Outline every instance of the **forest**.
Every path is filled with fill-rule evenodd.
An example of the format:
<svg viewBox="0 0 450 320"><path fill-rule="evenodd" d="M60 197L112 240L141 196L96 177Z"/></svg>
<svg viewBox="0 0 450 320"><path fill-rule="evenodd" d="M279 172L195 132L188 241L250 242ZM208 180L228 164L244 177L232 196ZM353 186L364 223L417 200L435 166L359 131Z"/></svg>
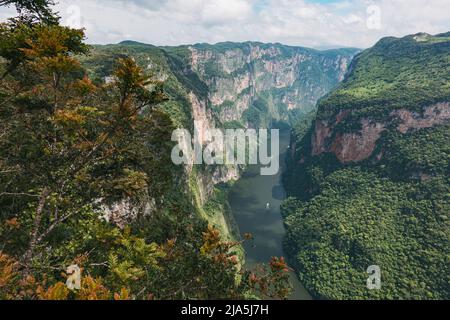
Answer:
<svg viewBox="0 0 450 320"><path fill-rule="evenodd" d="M289 168L283 179L290 196L283 204L282 211L288 231L285 248L306 288L319 299L449 299L450 289L449 274L450 220L450 165L450 127L448 119L433 125L399 130L400 119L393 116L393 111L410 112L415 119L432 119L443 115L439 112L426 118L425 108L437 103L448 104L450 92L450 40L447 33L434 36L420 34L397 38L384 38L373 47L360 53L355 58L345 79L337 88L319 102L317 111L302 119L293 128L291 145L296 149L288 161ZM312 156L313 137L317 132L316 122L323 121L334 126L329 134L330 140L350 134L361 135L361 119L373 123L381 123L384 128L371 155L366 160L343 163L336 157L333 146L326 152ZM381 270L381 290L366 289L367 267L377 265ZM338 114L348 115L338 120Z"/></svg>
<svg viewBox="0 0 450 320"><path fill-rule="evenodd" d="M121 55L110 61L113 81L105 82L93 76L84 66L93 48L85 44L85 32L60 25L58 16L52 9L53 1L1 0L0 5L15 6L19 15L0 25L0 299L83 300L129 300L255 298L259 296L286 298L290 292L285 260L276 257L254 270L245 270L238 256L242 240L231 241L199 214L192 195L185 185L187 178L181 167L174 166L170 160L171 134L182 114L170 114L174 92L166 89L166 84L139 66L133 57ZM79 269L81 283L72 285L73 270ZM124 208L128 212L126 216L119 214Z"/></svg>
<svg viewBox="0 0 450 320"><path fill-rule="evenodd" d="M450 33L414 35L382 38L372 48L320 50L257 42L204 44L159 47L129 40L110 45L87 45L86 30L64 26L52 0L0 0L0 6L16 9L18 15L0 23L0 300L129 300L288 299L293 289L288 276L292 269L314 299L383 299L450 300ZM282 182L288 196L280 208L287 234L283 244L287 257L276 257L247 269L243 244L254 236L236 227L228 200L229 188L244 168L195 166L187 169L172 163L170 156L175 143L170 138L177 127L193 131L196 117L224 129L270 127L291 130L291 141ZM377 265L381 271L381 288L373 291L367 287L368 267ZM344 161L359 151L371 151L360 161Z"/></svg>

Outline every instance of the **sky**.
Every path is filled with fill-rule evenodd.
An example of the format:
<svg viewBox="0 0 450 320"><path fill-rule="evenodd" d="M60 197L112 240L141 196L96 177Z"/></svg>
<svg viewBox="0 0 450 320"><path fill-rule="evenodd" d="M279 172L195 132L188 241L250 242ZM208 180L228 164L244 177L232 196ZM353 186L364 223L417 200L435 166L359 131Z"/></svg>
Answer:
<svg viewBox="0 0 450 320"><path fill-rule="evenodd" d="M384 36L401 36L422 32L433 34L450 31L450 0L76 0L60 0L56 7L63 24L78 28L86 28L87 43L97 44L117 43L124 40L133 40L156 45L173 45L230 41L242 42L246 41L277 42L289 45L319 48L349 47L366 48L371 46ZM15 9L0 7L0 21L15 15Z"/></svg>

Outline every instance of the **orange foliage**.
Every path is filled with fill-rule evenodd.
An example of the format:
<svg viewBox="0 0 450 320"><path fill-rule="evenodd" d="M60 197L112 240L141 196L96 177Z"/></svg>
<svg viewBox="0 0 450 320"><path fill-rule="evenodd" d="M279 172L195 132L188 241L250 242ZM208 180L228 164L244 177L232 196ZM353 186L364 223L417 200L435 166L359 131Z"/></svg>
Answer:
<svg viewBox="0 0 450 320"><path fill-rule="evenodd" d="M114 300L130 300L130 295L128 290L124 288L122 288L120 292L121 293L114 293Z"/></svg>
<svg viewBox="0 0 450 320"><path fill-rule="evenodd" d="M101 279L97 278L95 279L90 276L82 277L81 285L81 289L77 292L77 300L106 300L110 299L111 294L109 290L101 284Z"/></svg>
<svg viewBox="0 0 450 320"><path fill-rule="evenodd" d="M206 254L210 253L215 249L219 247L221 239L219 230L217 230L214 226L210 225L208 225L206 232L203 232L203 239L204 243L200 250L202 254Z"/></svg>
<svg viewBox="0 0 450 320"><path fill-rule="evenodd" d="M17 218L15 217L11 219L5 221L5 225L11 230L14 229L18 229L20 228L20 224Z"/></svg>
<svg viewBox="0 0 450 320"><path fill-rule="evenodd" d="M47 289L45 289L41 286L37 287L36 293L39 299L42 300L66 300L68 297L70 291L69 290L65 284L61 282L57 282L56 284L52 286Z"/></svg>
<svg viewBox="0 0 450 320"><path fill-rule="evenodd" d="M16 270L19 264L12 259L8 256L9 255L4 254L0 251L0 290L5 287L9 285L13 278L15 274Z"/></svg>
<svg viewBox="0 0 450 320"><path fill-rule="evenodd" d="M289 270L289 269L286 262L285 261L284 257L279 257L281 258L276 257L272 257L271 262L270 260L270 265L272 272L277 272L281 271L288 272Z"/></svg>

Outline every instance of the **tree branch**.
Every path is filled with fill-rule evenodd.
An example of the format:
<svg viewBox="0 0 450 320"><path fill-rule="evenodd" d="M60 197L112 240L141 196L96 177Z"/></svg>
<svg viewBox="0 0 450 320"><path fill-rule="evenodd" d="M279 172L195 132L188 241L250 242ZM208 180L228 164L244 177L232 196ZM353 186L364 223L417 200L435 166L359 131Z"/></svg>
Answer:
<svg viewBox="0 0 450 320"><path fill-rule="evenodd" d="M39 202L35 214L33 227L30 240L29 245L24 257L25 265L25 273L28 274L29 272L30 264L33 257L34 250L37 244L39 230L42 218L42 213L44 209L47 198L51 192L48 188L44 188L41 193L39 197Z"/></svg>

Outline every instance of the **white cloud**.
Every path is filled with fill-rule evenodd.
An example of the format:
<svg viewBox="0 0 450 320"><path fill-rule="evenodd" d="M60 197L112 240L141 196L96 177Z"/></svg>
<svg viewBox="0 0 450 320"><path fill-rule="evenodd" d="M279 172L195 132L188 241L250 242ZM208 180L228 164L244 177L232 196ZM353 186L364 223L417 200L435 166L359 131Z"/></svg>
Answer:
<svg viewBox="0 0 450 320"><path fill-rule="evenodd" d="M353 14L351 14L342 18L343 22L347 24L362 23L364 22L364 19L360 16Z"/></svg>
<svg viewBox="0 0 450 320"><path fill-rule="evenodd" d="M89 43L110 43L130 39L158 45L175 45L201 42L238 41L252 40L266 42L279 42L287 44L316 47L335 46L369 47L383 36L400 36L420 32L436 33L450 31L450 0L347 0L322 4L313 0L177 0L80 0L75 3L80 9L80 19L74 19L74 13L67 8L75 6L73 1L61 0L58 9L64 21L72 25L77 21L86 28ZM4 19L12 13L3 7L0 11L0 19ZM380 8L374 11L367 8Z"/></svg>
<svg viewBox="0 0 450 320"><path fill-rule="evenodd" d="M225 1L221 0L211 0L206 2L202 8L202 22L211 25L221 25L245 21L250 17L251 9L250 2L243 0L229 0Z"/></svg>

